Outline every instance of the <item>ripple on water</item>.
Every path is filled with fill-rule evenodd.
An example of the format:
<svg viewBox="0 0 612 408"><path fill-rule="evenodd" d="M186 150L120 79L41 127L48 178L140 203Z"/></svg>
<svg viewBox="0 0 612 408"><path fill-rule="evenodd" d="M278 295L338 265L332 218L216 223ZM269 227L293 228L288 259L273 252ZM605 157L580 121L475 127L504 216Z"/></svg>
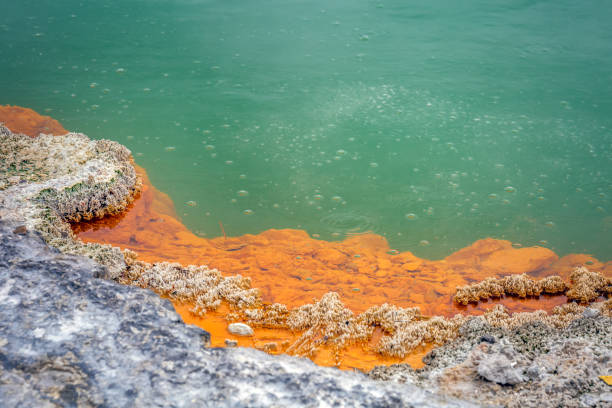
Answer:
<svg viewBox="0 0 612 408"><path fill-rule="evenodd" d="M319 221L331 232L336 232L348 237L354 235L379 231L380 227L374 218L352 211L344 211L340 212L335 212L324 217Z"/></svg>

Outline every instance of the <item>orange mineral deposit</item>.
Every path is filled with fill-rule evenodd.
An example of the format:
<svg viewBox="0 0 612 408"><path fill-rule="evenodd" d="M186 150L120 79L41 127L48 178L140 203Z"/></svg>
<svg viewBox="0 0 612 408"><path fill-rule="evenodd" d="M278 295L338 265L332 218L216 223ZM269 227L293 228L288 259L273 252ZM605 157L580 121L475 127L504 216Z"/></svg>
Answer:
<svg viewBox="0 0 612 408"><path fill-rule="evenodd" d="M556 274L567 280L572 269L588 262L589 269L610 276L612 272L612 262L602 263L587 255L573 254L560 258L552 251L543 247L514 248L511 242L489 238L481 240L438 261L421 259L409 252L392 251L382 236L371 234L358 235L340 242L328 242L311 238L304 230L271 229L256 235L207 239L196 236L178 220L171 199L151 185L143 168L136 167L143 180L142 193L123 214L73 225L73 230L83 241L109 244L136 251L140 259L149 262L168 261L184 264L200 264L219 269L225 276L238 274L251 278L252 286L260 290L262 301L269 303L281 303L291 308L307 304L331 291L337 292L346 306L355 313L360 313L372 306L387 303L402 307L419 307L424 315L480 314L495 304L503 304L512 312L541 310L551 311L553 307L567 302L565 295L536 297L523 299L507 297L461 306L452 300L457 287L494 277L525 273L538 278ZM237 337L228 332L226 316L231 311L225 304L201 317L190 313L191 305L178 303L174 306L186 323L198 325L211 333L212 346L225 346L225 339L238 341L239 346L255 347L273 353L281 353L300 336L286 329L254 328L254 337ZM355 368L368 369L376 365L407 362L415 367L422 366L421 358L431 349L432 345L424 345L403 359L383 357L373 351L372 345L382 334L376 330L369 344L352 344L343 350L340 368ZM42 131L65 133L60 124L27 109L12 107L0 107L0 118L14 131L35 135ZM332 350L324 347L312 358L317 364L338 365Z"/></svg>

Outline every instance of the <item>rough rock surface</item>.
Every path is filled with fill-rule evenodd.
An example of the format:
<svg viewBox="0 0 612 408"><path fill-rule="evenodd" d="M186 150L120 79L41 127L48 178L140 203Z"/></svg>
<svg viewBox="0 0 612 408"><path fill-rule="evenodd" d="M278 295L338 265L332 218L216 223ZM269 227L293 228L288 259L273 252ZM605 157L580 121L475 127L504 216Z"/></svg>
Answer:
<svg viewBox="0 0 612 408"><path fill-rule="evenodd" d="M97 406L348 406L464 407L472 405L449 398L437 396L413 386L373 382L362 374L315 366L310 360L284 356L272 356L255 350L238 348L214 349L204 347L209 339L208 333L193 326L184 325L168 301L147 290L100 279L106 272L89 258L62 254L48 246L36 232L26 231L17 224L0 219L0 407Z"/></svg>
<svg viewBox="0 0 612 408"><path fill-rule="evenodd" d="M457 339L429 353L425 358L426 366L418 371L406 365L380 366L368 373L372 378L419 385L428 390L476 402L512 407L612 407L612 389L597 377L612 374L612 318L601 314L597 308L600 304L586 309L582 316L561 329L550 327L541 322L530 322L514 329L508 329L492 327L481 317L473 317L463 325Z"/></svg>
<svg viewBox="0 0 612 408"><path fill-rule="evenodd" d="M76 239L67 221L76 221L102 217L107 214L115 214L125 209L140 189L140 181L132 165L130 151L120 144L107 140L91 140L83 134L71 133L59 136L42 134L35 138L12 132L0 123L0 216L20 223L28 229L34 229L41 233L47 243L63 252L87 256L106 266L108 277L117 278L126 267L124 256L121 251L108 245L86 244Z"/></svg>

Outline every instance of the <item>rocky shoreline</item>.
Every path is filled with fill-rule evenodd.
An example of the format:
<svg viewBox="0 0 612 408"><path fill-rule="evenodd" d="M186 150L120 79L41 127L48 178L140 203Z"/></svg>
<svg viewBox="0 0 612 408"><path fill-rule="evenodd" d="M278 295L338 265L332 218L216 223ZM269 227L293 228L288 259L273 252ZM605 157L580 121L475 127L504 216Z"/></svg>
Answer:
<svg viewBox="0 0 612 408"><path fill-rule="evenodd" d="M209 334L199 328L183 324L170 302L148 290L120 284L104 279L105 270L87 257L63 254L47 245L38 233L25 231L17 224L0 219L0 375L0 405L7 407L42 407L65 406L93 407L156 406L266 407L275 406L348 406L465 407L473 405L425 391L415 386L376 382L357 372L347 372L317 366L307 359L284 356L272 356L253 349L231 348L208 348Z"/></svg>
<svg viewBox="0 0 612 408"><path fill-rule="evenodd" d="M111 141L91 141L85 135L71 134L57 138L43 135L32 140L0 126L0 152L3 159L0 175L0 365L0 399L5 406L193 406L469 406L473 404L511 406L609 406L612 402L610 388L598 376L612 374L610 300L586 307L571 303L550 317L545 314L518 314L510 318L500 308L488 317L466 318L458 327L458 337L427 355L425 368L416 371L406 365L376 368L366 375L319 367L304 359L285 356L271 356L253 349L206 349L207 332L183 324L169 302L148 290L114 282L144 276L153 281L168 275L199 274L214 284L215 291L202 291L203 307L212 307L221 300L249 306L257 301L248 285L239 277L225 278L206 268L195 270L167 263L149 264L136 260L132 253L106 245L81 243L71 231L68 222L122 211L140 189L127 148ZM550 319L565 319L561 325L550 324Z"/></svg>

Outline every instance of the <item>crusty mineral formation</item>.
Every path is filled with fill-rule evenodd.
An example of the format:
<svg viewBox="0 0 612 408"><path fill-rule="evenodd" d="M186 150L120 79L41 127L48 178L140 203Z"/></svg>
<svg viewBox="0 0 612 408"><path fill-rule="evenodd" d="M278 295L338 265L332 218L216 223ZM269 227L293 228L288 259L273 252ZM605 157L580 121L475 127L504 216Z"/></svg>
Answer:
<svg viewBox="0 0 612 408"><path fill-rule="evenodd" d="M129 150L118 143L106 140L93 141L81 134L71 133L61 136L44 135L34 138L12 133L8 128L0 125L0 217L20 223L29 230L39 231L48 243L66 253L86 255L106 266L110 278L116 278L126 266L121 251L108 245L84 244L74 236L68 222L101 217L107 214L115 214L126 208L141 186L133 167Z"/></svg>
<svg viewBox="0 0 612 408"><path fill-rule="evenodd" d="M571 275L570 278L572 285L571 289L567 291L566 295L571 299L573 299L583 303L590 302L602 295L612 295L612 279L604 277L604 276L596 272L592 272L584 267L579 267L574 270Z"/></svg>
<svg viewBox="0 0 612 408"><path fill-rule="evenodd" d="M500 306L483 316L471 317L460 327L456 338L443 346L433 350L424 359L426 365L421 369L415 370L407 364L377 367L369 373L370 377L381 380L415 384L432 391L488 405L516 408L532 407L609 407L612 402L612 394L608 386L598 377L612 371L612 299L605 302L594 303L589 308L573 303L558 308L550 316L543 313L517 313L510 315Z"/></svg>
<svg viewBox="0 0 612 408"><path fill-rule="evenodd" d="M478 283L457 288L454 298L455 302L465 305L471 302L475 303L490 298L498 298L504 295L514 296L522 298L529 296L538 296L543 293L552 294L565 293L568 298L584 303L591 302L602 296L612 294L612 279L604 277L601 273L589 271L586 267L582 266L574 269L570 277L570 285L566 284L560 276L550 276L536 280L524 274L518 275L511 275L501 278L488 278Z"/></svg>

